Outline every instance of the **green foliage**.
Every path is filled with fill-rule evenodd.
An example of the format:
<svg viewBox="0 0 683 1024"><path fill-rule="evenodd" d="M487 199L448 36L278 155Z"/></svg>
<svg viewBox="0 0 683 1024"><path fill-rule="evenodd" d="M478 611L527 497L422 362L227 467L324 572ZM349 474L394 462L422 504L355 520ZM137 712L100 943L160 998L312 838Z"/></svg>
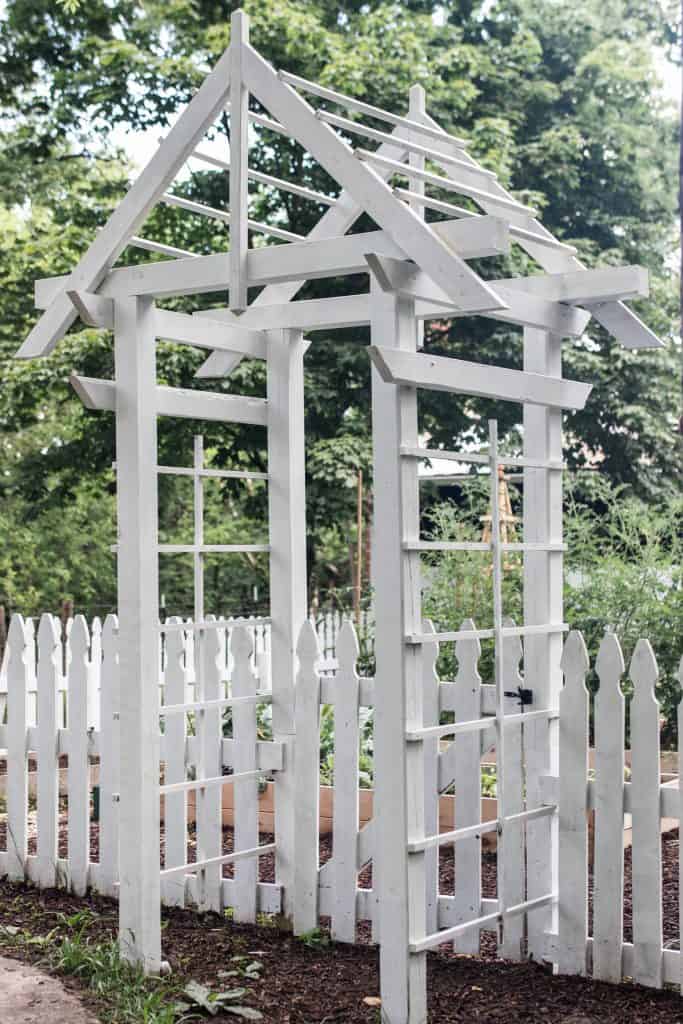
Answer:
<svg viewBox="0 0 683 1024"><path fill-rule="evenodd" d="M298 940L304 944L307 948L315 950L323 950L330 946L330 938L327 932L319 928L315 928L307 932L302 933L297 936Z"/></svg>
<svg viewBox="0 0 683 1024"><path fill-rule="evenodd" d="M655 508L598 474L580 474L568 489L565 513L565 622L583 632L593 662L604 630L609 628L619 635L627 665L638 638L647 637L653 645L660 669L658 693L665 722L663 741L669 743L674 739L680 688L676 682L683 634L683 497L668 496ZM488 554L449 552L426 558L424 609L439 630L456 630L469 617L482 629L492 624L490 558ZM432 512L433 534L441 539L474 540L481 538L480 516L488 510L488 488L478 481L467 485L467 499L462 509L450 502L435 506ZM504 574L503 601L504 612L521 622L522 578L519 565L512 563ZM452 678L457 666L453 645L442 645L439 667L441 678ZM492 681L492 643L483 640L480 670L485 682ZM630 694L630 683L624 679L624 691Z"/></svg>
<svg viewBox="0 0 683 1024"><path fill-rule="evenodd" d="M655 54L676 42L676 11L670 0L579 0L571 6L551 0L467 0L390 2L351 0L245 0L254 43L274 64L398 112L405 109L409 86L418 81L427 89L429 111L443 126L471 138L471 150L519 196L538 204L548 229L576 245L585 263L642 263L652 271L651 298L638 307L667 343L662 351L631 353L619 347L594 323L585 339L566 345L565 374L595 383L587 408L568 417L565 454L572 467L598 462L611 479L656 504L678 487L681 455L675 427L680 408L677 282L670 265L675 245L677 122L658 90ZM10 358L34 321L31 281L70 270L124 192L132 172L113 143L127 129L165 131L229 41L229 16L237 3L75 1L8 0L0 31L0 101L3 106L0 169L0 484L3 532L16 552L2 554L2 598L33 612L73 594L79 607L109 607L113 593L111 461L115 458L112 417L85 412L66 384L71 370L108 378L112 372L111 336L76 327L49 358L20 365ZM312 593L343 595L351 582L349 546L355 539L355 479L359 468L371 486L369 379L364 330L317 333L306 361L306 417L308 469L308 557ZM427 350L513 366L521 365L520 331L473 317L426 325ZM432 393L420 397L421 429L436 443L452 448L483 437L493 403ZM264 395L264 364L246 359L227 381L198 385L193 376L203 357L188 347L161 345L158 359L160 380L175 386L201 386ZM177 209L158 207L144 227L149 236L199 253L224 250L229 240L225 228ZM262 132L249 157L254 168L324 190L336 185L293 141ZM265 468L262 431L247 426L201 425L216 466ZM253 194L253 215L305 234L324 210L305 200L260 187ZM225 486L222 539L252 536L265 512L265 495ZM264 566L232 558L208 580L222 607L245 600L255 584L264 595ZM174 190L212 206L225 205L226 175L191 169ZM184 464L197 423L161 420L159 426L160 463ZM179 561L161 568L169 610L189 611L188 568ZM510 258L479 262L487 276L536 270L534 261L515 250ZM366 288L362 277L348 282L310 282L301 297ZM498 407L501 433L514 443L518 407ZM170 301L173 309L225 303L224 295ZM121 258L129 264L150 258L128 249ZM44 570L52 537L53 556L49 581ZM225 116L214 133L228 134Z"/></svg>

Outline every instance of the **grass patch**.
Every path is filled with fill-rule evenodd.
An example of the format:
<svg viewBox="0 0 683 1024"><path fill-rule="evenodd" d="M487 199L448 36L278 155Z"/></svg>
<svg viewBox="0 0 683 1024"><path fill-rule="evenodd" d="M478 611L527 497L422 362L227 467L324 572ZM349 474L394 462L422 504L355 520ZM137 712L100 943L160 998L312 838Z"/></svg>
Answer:
<svg viewBox="0 0 683 1024"><path fill-rule="evenodd" d="M94 1010L104 1024L176 1024L202 1019L203 1014L179 1012L177 1005L182 994L183 980L172 977L146 977L140 968L133 966L121 958L116 940L95 941L87 934L97 920L97 915L88 909L70 915L59 914L59 924L45 936L31 936L28 932L12 928L1 929L4 942L16 947L39 946L41 955L36 964L58 974L74 977L92 994Z"/></svg>

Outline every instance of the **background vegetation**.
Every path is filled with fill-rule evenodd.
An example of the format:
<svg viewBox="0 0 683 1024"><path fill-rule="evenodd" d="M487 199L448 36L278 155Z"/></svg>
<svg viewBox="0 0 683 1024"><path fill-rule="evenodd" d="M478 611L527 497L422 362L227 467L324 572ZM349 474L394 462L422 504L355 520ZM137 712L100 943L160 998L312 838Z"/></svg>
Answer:
<svg viewBox="0 0 683 1024"><path fill-rule="evenodd" d="M605 622L617 624L628 640L642 630L658 637L670 664L681 639L680 387L676 245L678 122L662 94L657 72L677 44L676 6L668 0L575 0L467 0L388 2L349 0L246 0L254 43L274 64L391 109L405 110L409 85L419 81L427 90L429 111L445 127L471 138L471 150L521 198L541 208L545 225L576 247L585 263L642 263L651 271L651 297L637 308L667 344L661 351L628 352L593 322L585 338L566 346L565 374L595 383L586 410L567 417L565 457L581 483L571 490L569 526L568 619L596 637ZM71 370L105 378L113 373L111 336L76 326L50 358L25 364L11 358L34 320L32 279L69 270L123 194L133 171L116 142L128 130L165 131L229 41L230 3L213 0L97 0L60 6L49 0L8 0L0 30L0 441L0 603L31 615L71 597L80 611L103 613L115 605L113 427L111 416L87 413L67 387ZM369 371L363 330L317 335L306 359L307 503L311 594L343 602L351 582L357 471L364 470L370 515ZM484 440L487 416L495 411L508 451L519 451L518 408L431 393L421 399L421 429L450 448ZM427 346L432 352L521 366L521 332L491 321L464 320L427 325ZM213 542L262 539L266 509L264 488L228 485L213 492L207 504L208 535ZM256 559L230 558L210 568L207 595L217 611L255 611L267 605L266 567ZM448 556L434 572L432 612L445 621L484 613L488 577L474 559L466 572ZM164 383L264 395L264 364L245 360L229 379L198 386L192 377L202 358L186 347L160 345L158 375ZM159 207L144 228L146 235L199 253L227 248L227 231L180 210ZM265 132L251 149L252 166L326 191L335 185L293 142ZM262 433L246 427L201 424L213 465L265 469ZM324 211L305 201L260 187L253 195L253 215L304 234ZM426 494L425 524L445 531L478 530L477 483L446 493L452 504L438 509L436 491ZM191 566L176 556L163 563L161 585L168 613L191 612ZM193 164L174 190L213 206L225 205L226 175ZM188 537L191 503L182 481L161 491L164 539ZM159 462L188 465L197 423L161 420ZM480 262L486 277L533 270L530 259L516 250L510 258ZM360 279L307 284L303 296L367 287ZM201 296L201 304L225 304L225 295ZM196 300L181 299L168 305L190 310ZM127 250L122 262L141 260L140 252ZM508 608L516 611L512 572ZM225 117L215 134L228 136Z"/></svg>

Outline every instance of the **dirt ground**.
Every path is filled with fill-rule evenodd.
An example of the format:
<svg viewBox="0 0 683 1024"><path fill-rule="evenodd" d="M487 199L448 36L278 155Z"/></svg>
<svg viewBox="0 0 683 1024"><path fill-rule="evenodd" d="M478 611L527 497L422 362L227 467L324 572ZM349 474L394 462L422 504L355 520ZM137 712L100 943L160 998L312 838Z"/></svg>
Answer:
<svg viewBox="0 0 683 1024"><path fill-rule="evenodd" d="M80 999L65 988L61 981L44 973L33 966L0 955L0 1024L77 1024L96 1024L96 1018L86 1010Z"/></svg>
<svg viewBox="0 0 683 1024"><path fill-rule="evenodd" d="M260 980L249 982L245 1003L261 1010L266 1024L377 1024L379 985L376 949L368 944L368 926L359 927L359 944L352 946L331 944L326 935L305 943L272 921L259 927L239 926L218 915L199 916L192 911L174 910L164 913L163 950L176 976L198 980L218 990L227 986L218 973L234 967L233 956L252 956L264 964ZM571 977L553 977L547 967L531 963L509 963L496 960L494 935L483 935L480 957L457 956L445 948L428 956L430 1024L470 1021L541 1024L683 1024L683 999L674 991L657 992L628 984L616 986ZM93 941L115 936L117 904L94 896L81 900L60 891L45 892L0 881L0 924L19 926L34 934L45 934L59 921L58 913L72 914L86 906L99 915L89 933ZM678 836L675 832L663 837L665 941L669 948L678 948ZM483 884L485 895L495 895L495 856L488 854L483 859ZM451 892L454 882L453 859L445 854L441 864L441 891ZM627 851L624 919L627 942L631 937L630 904L630 856ZM262 858L261 880L272 880L272 859ZM30 948L3 951L30 960L34 955ZM322 841L321 861L330 855L329 843ZM236 1018L221 1014L211 1019L226 1024ZM230 850L233 836L226 831L223 845ZM93 856L97 854L97 836L93 832ZM370 883L367 869L360 884Z"/></svg>

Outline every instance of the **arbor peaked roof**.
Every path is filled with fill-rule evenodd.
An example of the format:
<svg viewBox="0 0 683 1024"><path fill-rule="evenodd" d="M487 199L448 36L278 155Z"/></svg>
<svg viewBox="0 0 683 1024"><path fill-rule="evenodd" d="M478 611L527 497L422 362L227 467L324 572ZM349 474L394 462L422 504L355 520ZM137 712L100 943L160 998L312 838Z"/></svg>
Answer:
<svg viewBox="0 0 683 1024"><path fill-rule="evenodd" d="M69 276L48 282L50 297L40 318L16 354L22 359L47 355L57 344L82 310L73 295L106 291L111 269L128 244L181 257L194 256L138 237L136 233L158 202L167 202L230 222L229 285L232 312L249 311L243 323L255 321L259 307L289 302L304 284L306 274L295 280L273 279L249 307L246 301L249 263L248 230L255 230L289 240L297 239L292 233L248 220L247 181L250 176L273 184L280 180L248 170L248 122L291 137L303 147L340 186L338 198L323 196L290 182L277 185L326 203L329 208L302 242L341 238L363 212L368 213L403 259L410 259L460 315L482 313L505 319L510 291L479 277L436 224L426 222L421 210L426 207L463 219L479 216L475 211L424 195L427 184L448 189L476 203L486 214L504 220L511 236L546 272L542 280L558 279L550 289L551 301L582 305L627 348L656 347L662 343L616 295L589 291L577 300L564 288L567 277L589 275L571 247L558 240L535 218L535 211L519 202L485 169L467 153L464 141L446 133L424 110L424 104L411 104L411 117L393 114L274 68L249 44L247 19L240 10L232 15L232 42ZM213 210L166 192L187 159L197 154L197 145L231 99L230 164L203 157L230 169L230 213ZM387 132L310 105L305 93L392 126ZM201 377L227 373L240 355L215 350L198 372ZM335 129L381 143L373 152L349 144ZM532 295L542 279L531 276L504 282ZM251 94L270 115L251 113L247 105ZM409 189L392 187L389 182L397 173L409 179ZM426 159L443 170L439 175L424 169ZM642 289L622 294L646 294Z"/></svg>

